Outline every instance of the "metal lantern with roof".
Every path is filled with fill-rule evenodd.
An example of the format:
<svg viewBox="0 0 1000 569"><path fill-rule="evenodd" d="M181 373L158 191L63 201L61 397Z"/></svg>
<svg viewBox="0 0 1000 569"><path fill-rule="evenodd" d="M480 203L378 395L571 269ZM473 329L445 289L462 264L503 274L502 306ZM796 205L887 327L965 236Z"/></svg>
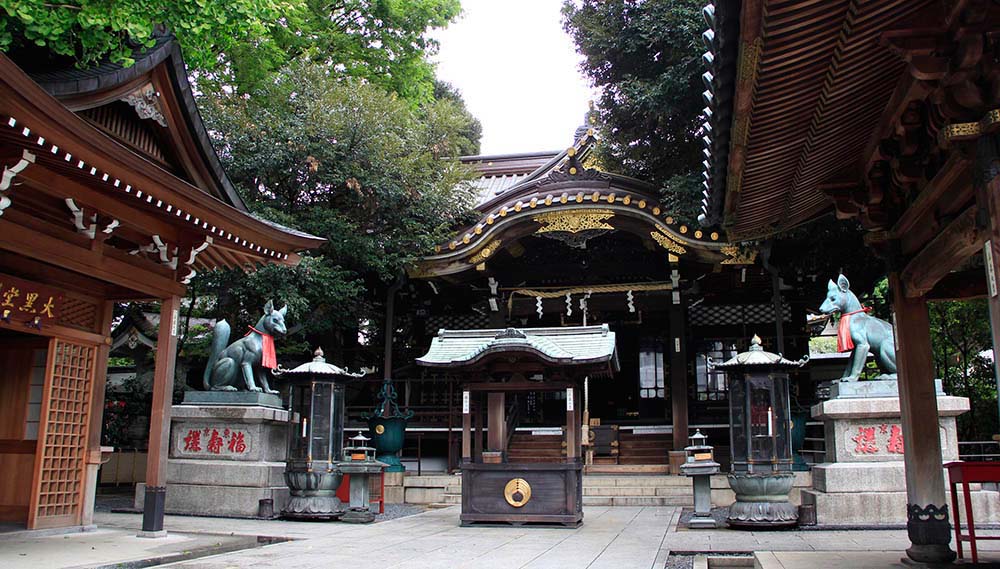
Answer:
<svg viewBox="0 0 1000 569"><path fill-rule="evenodd" d="M808 357L794 361L764 350L759 337L755 335L748 351L740 353L725 362L708 361L709 368L726 371L729 388L732 471L729 475L729 483L736 495L736 502L731 506L728 521L731 526L748 528L789 526L797 524L797 509L787 499L793 483L789 406L788 370L799 368L808 361Z"/></svg>
<svg viewBox="0 0 1000 569"><path fill-rule="evenodd" d="M336 493L342 479L339 463L342 458L345 408L344 383L364 375L350 373L346 370L326 362L321 348L316 349L313 360L290 370L281 371L281 377L290 384L290 410L294 417L289 429L286 465L284 476L291 493L289 504L282 513L283 517L309 519L337 519L344 513Z"/></svg>
<svg viewBox="0 0 1000 569"><path fill-rule="evenodd" d="M340 471L349 477L349 505L340 520L349 523L369 523L375 521L375 515L371 507L370 494L371 490L370 481L372 477L380 475L386 467L385 463L375 460L376 448L369 445L371 438L367 437L359 430L356 436L350 438L350 446L344 449L344 460L340 465Z"/></svg>

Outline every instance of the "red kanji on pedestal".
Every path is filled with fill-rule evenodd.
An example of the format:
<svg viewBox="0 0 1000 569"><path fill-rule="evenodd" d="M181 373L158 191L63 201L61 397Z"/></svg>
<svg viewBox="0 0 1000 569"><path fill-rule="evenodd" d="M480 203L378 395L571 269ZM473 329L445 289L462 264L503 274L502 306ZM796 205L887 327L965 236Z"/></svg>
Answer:
<svg viewBox="0 0 1000 569"><path fill-rule="evenodd" d="M904 454L904 441L900 426L898 425L892 425L889 440L887 444L887 450L889 453L900 454Z"/></svg>
<svg viewBox="0 0 1000 569"><path fill-rule="evenodd" d="M189 430L187 435L183 439L185 444L184 447L184 451L197 452L201 451L200 439L201 433L197 430Z"/></svg>
<svg viewBox="0 0 1000 569"><path fill-rule="evenodd" d="M875 442L875 427L858 427L858 433L851 440L857 443L854 452L864 454L874 454L879 451Z"/></svg>
<svg viewBox="0 0 1000 569"><path fill-rule="evenodd" d="M239 454L246 452L247 448L245 442L245 434L242 432L232 431L228 444L228 451Z"/></svg>
<svg viewBox="0 0 1000 569"><path fill-rule="evenodd" d="M216 454L220 454L223 444L223 440L216 429L212 429L211 437L207 445L207 450L212 453Z"/></svg>

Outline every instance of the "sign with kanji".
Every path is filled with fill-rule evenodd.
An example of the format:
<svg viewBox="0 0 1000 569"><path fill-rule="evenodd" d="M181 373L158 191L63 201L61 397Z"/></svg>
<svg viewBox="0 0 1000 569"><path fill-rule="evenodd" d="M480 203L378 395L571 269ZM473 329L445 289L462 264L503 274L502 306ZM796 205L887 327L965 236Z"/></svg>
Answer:
<svg viewBox="0 0 1000 569"><path fill-rule="evenodd" d="M0 273L0 324L23 324L39 328L46 324L56 322L59 318L63 297L61 291L35 283L6 275Z"/></svg>
<svg viewBox="0 0 1000 569"><path fill-rule="evenodd" d="M871 422L851 425L845 443L848 447L848 452L855 456L896 455L901 458L904 452L904 442L900 424L894 423Z"/></svg>
<svg viewBox="0 0 1000 569"><path fill-rule="evenodd" d="M190 458L238 458L247 455L250 451L251 437L246 430L238 428L230 428L222 426L207 426L185 425L179 431L175 431L175 455Z"/></svg>

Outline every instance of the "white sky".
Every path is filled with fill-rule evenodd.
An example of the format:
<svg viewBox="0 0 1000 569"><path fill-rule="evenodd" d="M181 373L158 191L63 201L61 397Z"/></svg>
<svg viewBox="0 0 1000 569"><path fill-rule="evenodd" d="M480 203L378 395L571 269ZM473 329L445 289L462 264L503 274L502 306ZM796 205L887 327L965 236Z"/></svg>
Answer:
<svg viewBox="0 0 1000 569"><path fill-rule="evenodd" d="M564 149L572 143L574 130L583 123L589 100L595 99L594 92L578 69L581 59L570 36L562 30L560 9L563 0L462 0L463 14L450 27L432 34L440 43L440 52L434 59L438 64L438 77L460 89L470 111L483 123L482 154L494 154Z"/></svg>

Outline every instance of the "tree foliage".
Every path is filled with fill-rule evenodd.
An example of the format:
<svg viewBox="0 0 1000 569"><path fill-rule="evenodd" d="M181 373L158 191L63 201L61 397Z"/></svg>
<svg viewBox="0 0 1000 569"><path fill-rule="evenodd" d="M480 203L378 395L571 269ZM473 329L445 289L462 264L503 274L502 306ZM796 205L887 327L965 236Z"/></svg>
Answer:
<svg viewBox="0 0 1000 569"><path fill-rule="evenodd" d="M468 136L476 130L465 110L451 98L433 99L414 109L409 102L366 81L336 76L325 66L301 61L279 71L272 82L251 97L235 96L206 99L203 109L226 169L252 210L269 219L329 239L320 250L309 253L298 268L267 267L248 277L240 273L222 273L206 276L206 289L218 294L220 311L242 321L252 321L269 295L288 303L295 320L305 325L307 334L336 342L333 336L357 328L362 321L380 322L385 286L418 257L431 251L454 224L464 221L474 200L465 181L470 173L453 158L477 146Z"/></svg>
<svg viewBox="0 0 1000 569"><path fill-rule="evenodd" d="M567 0L563 6L564 24L584 58L581 69L602 92L598 105L602 127L601 161L608 168L661 186L664 200L678 218L691 223L695 221L701 188L700 179L701 148L698 140L703 91L700 37L705 25L700 12L703 0Z"/></svg>
<svg viewBox="0 0 1000 569"><path fill-rule="evenodd" d="M57 4L43 0L0 0L0 49L6 51L40 47L57 56L72 58L81 68L105 58L129 66L134 48L153 44L156 25L162 25L174 33L180 41L188 67L206 79L249 93L290 62L303 59L327 66L341 74L364 79L417 102L432 100L435 87L433 66L426 57L436 49L436 43L426 33L431 29L445 26L460 13L459 0L66 0Z"/></svg>

